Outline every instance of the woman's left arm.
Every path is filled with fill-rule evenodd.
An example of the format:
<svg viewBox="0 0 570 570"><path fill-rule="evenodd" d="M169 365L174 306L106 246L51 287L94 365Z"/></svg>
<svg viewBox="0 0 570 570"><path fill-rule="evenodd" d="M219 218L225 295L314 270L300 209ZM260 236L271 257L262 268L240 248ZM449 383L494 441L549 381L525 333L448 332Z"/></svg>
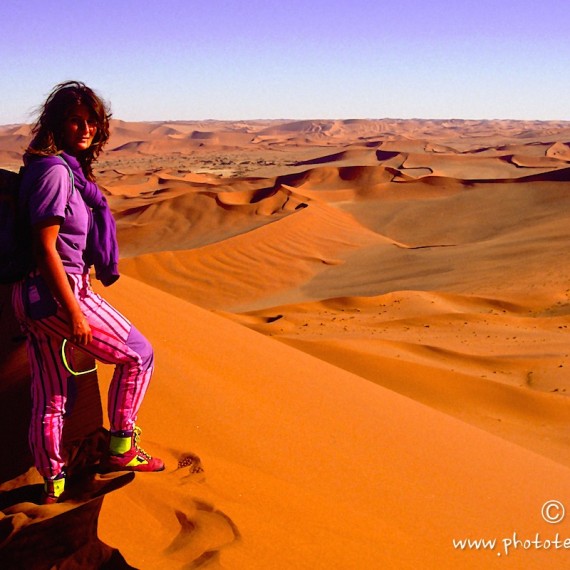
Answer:
<svg viewBox="0 0 570 570"><path fill-rule="evenodd" d="M89 324L81 309L72 289L60 256L56 248L56 242L59 232L61 221L59 217L50 217L35 225L33 229L34 246L37 266L52 293L62 306L69 319L70 333L69 340L79 345L88 345L92 339L92 332Z"/></svg>

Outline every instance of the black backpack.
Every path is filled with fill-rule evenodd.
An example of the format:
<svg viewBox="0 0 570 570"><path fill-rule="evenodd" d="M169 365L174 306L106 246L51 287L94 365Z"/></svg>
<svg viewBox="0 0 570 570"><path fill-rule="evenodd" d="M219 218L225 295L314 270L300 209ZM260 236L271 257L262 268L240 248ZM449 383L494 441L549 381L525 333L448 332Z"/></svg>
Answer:
<svg viewBox="0 0 570 570"><path fill-rule="evenodd" d="M26 216L19 208L18 201L23 171L23 166L18 173L0 168L0 283L4 284L13 283L23 278L33 267L32 239L30 223Z"/></svg>

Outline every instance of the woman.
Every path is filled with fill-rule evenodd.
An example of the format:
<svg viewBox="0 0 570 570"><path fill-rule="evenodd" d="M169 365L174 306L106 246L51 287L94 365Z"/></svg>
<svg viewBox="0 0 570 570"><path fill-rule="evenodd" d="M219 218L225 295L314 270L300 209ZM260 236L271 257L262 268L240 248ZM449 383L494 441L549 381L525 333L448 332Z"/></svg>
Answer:
<svg viewBox="0 0 570 570"><path fill-rule="evenodd" d="M116 365L109 391L108 410L111 433L108 452L101 463L104 470L159 471L164 469L164 462L147 454L137 446L140 431L134 424L153 371L153 349L145 337L124 317L91 289L89 269L94 264L97 278L107 286L118 279L117 263L118 255L114 221L105 199L94 181L92 164L109 138L109 112L104 102L88 87L80 82L66 82L56 86L42 107L40 116L32 130L33 138L24 157L25 167L21 190L21 205L28 214L32 229L35 267L25 279L15 285L13 295L15 312L27 337L27 348L31 368L33 405L29 439L36 467L45 480L43 502L52 503L61 500L65 485L65 459L61 445L70 371L66 356L66 342L104 362Z"/></svg>

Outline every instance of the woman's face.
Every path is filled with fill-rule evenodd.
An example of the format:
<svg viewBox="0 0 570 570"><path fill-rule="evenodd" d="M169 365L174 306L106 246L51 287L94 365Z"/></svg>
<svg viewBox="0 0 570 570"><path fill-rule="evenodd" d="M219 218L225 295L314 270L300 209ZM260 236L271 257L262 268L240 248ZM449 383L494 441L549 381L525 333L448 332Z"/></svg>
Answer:
<svg viewBox="0 0 570 570"><path fill-rule="evenodd" d="M63 127L63 149L68 153L72 155L76 155L83 151L89 149L97 132L97 123L90 110L85 104L79 104L69 115L64 122Z"/></svg>

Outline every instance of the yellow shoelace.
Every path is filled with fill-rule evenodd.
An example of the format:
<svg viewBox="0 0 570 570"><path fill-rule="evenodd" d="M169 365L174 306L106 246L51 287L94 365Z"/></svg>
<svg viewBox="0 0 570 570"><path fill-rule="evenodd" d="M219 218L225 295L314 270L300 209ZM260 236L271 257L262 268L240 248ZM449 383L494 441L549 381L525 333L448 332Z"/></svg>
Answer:
<svg viewBox="0 0 570 570"><path fill-rule="evenodd" d="M139 446L139 440L141 436L142 432L141 428L135 425L133 429L134 443L135 449L141 454L148 460L152 459L151 455L149 454L143 449Z"/></svg>

